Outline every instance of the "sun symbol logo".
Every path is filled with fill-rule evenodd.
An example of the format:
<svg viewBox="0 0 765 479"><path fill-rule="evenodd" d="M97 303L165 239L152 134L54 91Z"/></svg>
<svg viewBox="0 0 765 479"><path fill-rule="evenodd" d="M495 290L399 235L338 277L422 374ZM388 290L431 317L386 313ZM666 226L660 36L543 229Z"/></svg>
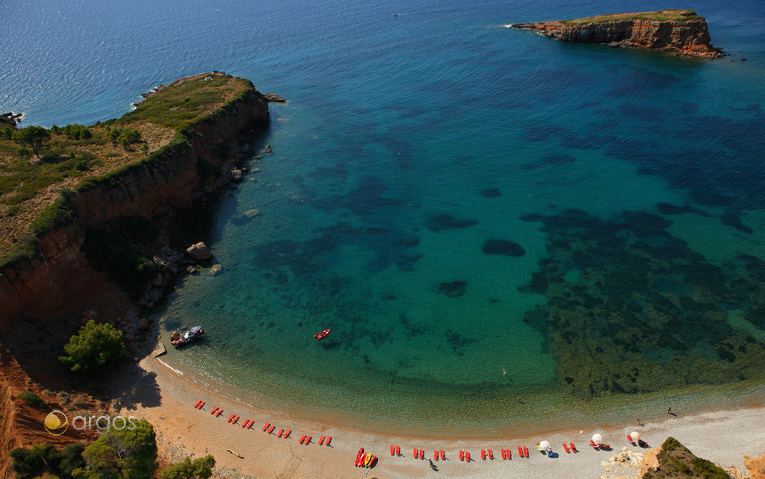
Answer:
<svg viewBox="0 0 765 479"><path fill-rule="evenodd" d="M64 413L58 410L54 410L47 415L44 421L44 426L47 432L53 435L59 436L65 433L69 427L68 419Z"/></svg>

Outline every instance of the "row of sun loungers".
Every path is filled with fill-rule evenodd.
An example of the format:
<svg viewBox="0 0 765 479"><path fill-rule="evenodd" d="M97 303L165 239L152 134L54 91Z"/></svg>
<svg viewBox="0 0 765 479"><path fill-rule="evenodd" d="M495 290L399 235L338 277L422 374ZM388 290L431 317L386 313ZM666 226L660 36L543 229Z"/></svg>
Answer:
<svg viewBox="0 0 765 479"><path fill-rule="evenodd" d="M291 429L285 430L281 427L276 434L276 437L285 439L289 437L291 433ZM276 426L267 422L262 428L262 431L268 434L274 433ZM333 437L321 435L318 444L321 445L329 446ZM232 413L227 419L227 423L236 424L239 422L240 416ZM303 434L298 443L306 445L310 444L312 436ZM216 417L220 417L224 409L215 406L209 413ZM254 420L246 419L240 426L245 429L250 429L254 423ZM197 409L202 410L206 402L202 400L198 400L193 406Z"/></svg>
<svg viewBox="0 0 765 479"><path fill-rule="evenodd" d="M633 446L648 447L647 443L638 438L627 435L627 439ZM481 449L481 460L495 460L492 449ZM446 460L445 450L433 450L433 461ZM412 452L415 459L425 459L425 453L424 449L414 447ZM471 462L470 452L465 450L459 450L459 461ZM512 449L500 449L502 460L512 460ZM563 447L566 453L579 453L572 441L570 444L563 443ZM287 439L291 433L290 429L279 428L276 437ZM400 446L391 444L390 449L391 456L402 457ZM591 440L590 445L596 450L611 450L610 445L598 444ZM528 447L518 446L518 456L522 458L529 458ZM276 426L267 422L261 429L269 435L274 433ZM312 435L303 434L298 441L300 444L307 445L311 443ZM329 446L333 437L321 435L318 444ZM241 416L232 413L226 421L231 424L237 424ZM219 418L224 410L219 407L215 407L209 413ZM246 429L250 429L254 423L254 420L246 419L240 426ZM198 400L194 405L195 409L203 410L206 401ZM377 456L370 457L365 466L370 467L370 460L373 467L376 462ZM362 447L356 461L356 466L364 456ZM544 451L537 442L538 449L552 457L551 450Z"/></svg>

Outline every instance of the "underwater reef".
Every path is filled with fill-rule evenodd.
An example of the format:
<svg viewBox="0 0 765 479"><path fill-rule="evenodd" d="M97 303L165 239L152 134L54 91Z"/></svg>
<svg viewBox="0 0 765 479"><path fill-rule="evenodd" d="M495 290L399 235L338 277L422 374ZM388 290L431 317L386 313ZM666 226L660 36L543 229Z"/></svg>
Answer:
<svg viewBox="0 0 765 479"><path fill-rule="evenodd" d="M522 220L543 222L542 231L548 234L548 256L539 261L540 270L519 290L546 295L547 303L527 313L523 321L543 333L556 360L556 376L570 394L585 399L608 393L640 393L693 384L721 384L765 378L765 344L744 329L734 328L729 324L730 316L736 314L739 320L765 332L765 261L743 254L734 261L721 267L709 263L684 242L666 231L671 221L650 213L624 211L615 221L605 221L580 210L567 210L550 216L527 215Z"/></svg>

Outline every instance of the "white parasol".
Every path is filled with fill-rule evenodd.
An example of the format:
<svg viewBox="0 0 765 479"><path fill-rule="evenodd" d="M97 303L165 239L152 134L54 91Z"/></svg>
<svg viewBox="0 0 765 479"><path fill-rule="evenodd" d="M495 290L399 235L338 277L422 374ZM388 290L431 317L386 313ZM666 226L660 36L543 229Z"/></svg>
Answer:
<svg viewBox="0 0 765 479"><path fill-rule="evenodd" d="M596 444L601 444L603 441L603 437L598 433L597 433L592 436L592 441Z"/></svg>

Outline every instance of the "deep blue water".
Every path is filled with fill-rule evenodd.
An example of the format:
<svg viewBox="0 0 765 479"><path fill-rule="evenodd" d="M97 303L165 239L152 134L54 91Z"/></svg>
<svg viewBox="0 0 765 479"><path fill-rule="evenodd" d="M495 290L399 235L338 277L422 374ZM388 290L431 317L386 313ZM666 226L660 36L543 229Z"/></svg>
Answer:
<svg viewBox="0 0 765 479"><path fill-rule="evenodd" d="M26 113L23 125L89 123L120 116L150 87L203 71L219 70L252 80L261 91L287 97L287 105L273 105L267 139L275 151L253 166L262 169L221 205L208 239L225 274L189 277L162 314L166 330L203 323L209 334L205 344L170 355L168 361L199 380L233 387L234 394L275 407L388 420L393 425L416 419L423 425L502 425L533 421L568 404L574 416L597 400L619 409L631 400L647 408L668 395L681 395L691 404L705 404L737 383L744 389L763 382L762 350L765 343L763 264L765 260L765 166L765 4L756 0L727 4L703 0L692 6L708 21L713 41L732 55L717 61L686 59L653 52L559 43L528 32L501 28L503 24L665 8L661 2L458 1L366 3L352 0L332 2L127 2L98 5L75 0L60 2L13 2L0 5L0 30L14 40L0 44L0 110ZM311 335L330 327L332 335L318 344ZM248 220L243 212L258 207L262 215Z"/></svg>

